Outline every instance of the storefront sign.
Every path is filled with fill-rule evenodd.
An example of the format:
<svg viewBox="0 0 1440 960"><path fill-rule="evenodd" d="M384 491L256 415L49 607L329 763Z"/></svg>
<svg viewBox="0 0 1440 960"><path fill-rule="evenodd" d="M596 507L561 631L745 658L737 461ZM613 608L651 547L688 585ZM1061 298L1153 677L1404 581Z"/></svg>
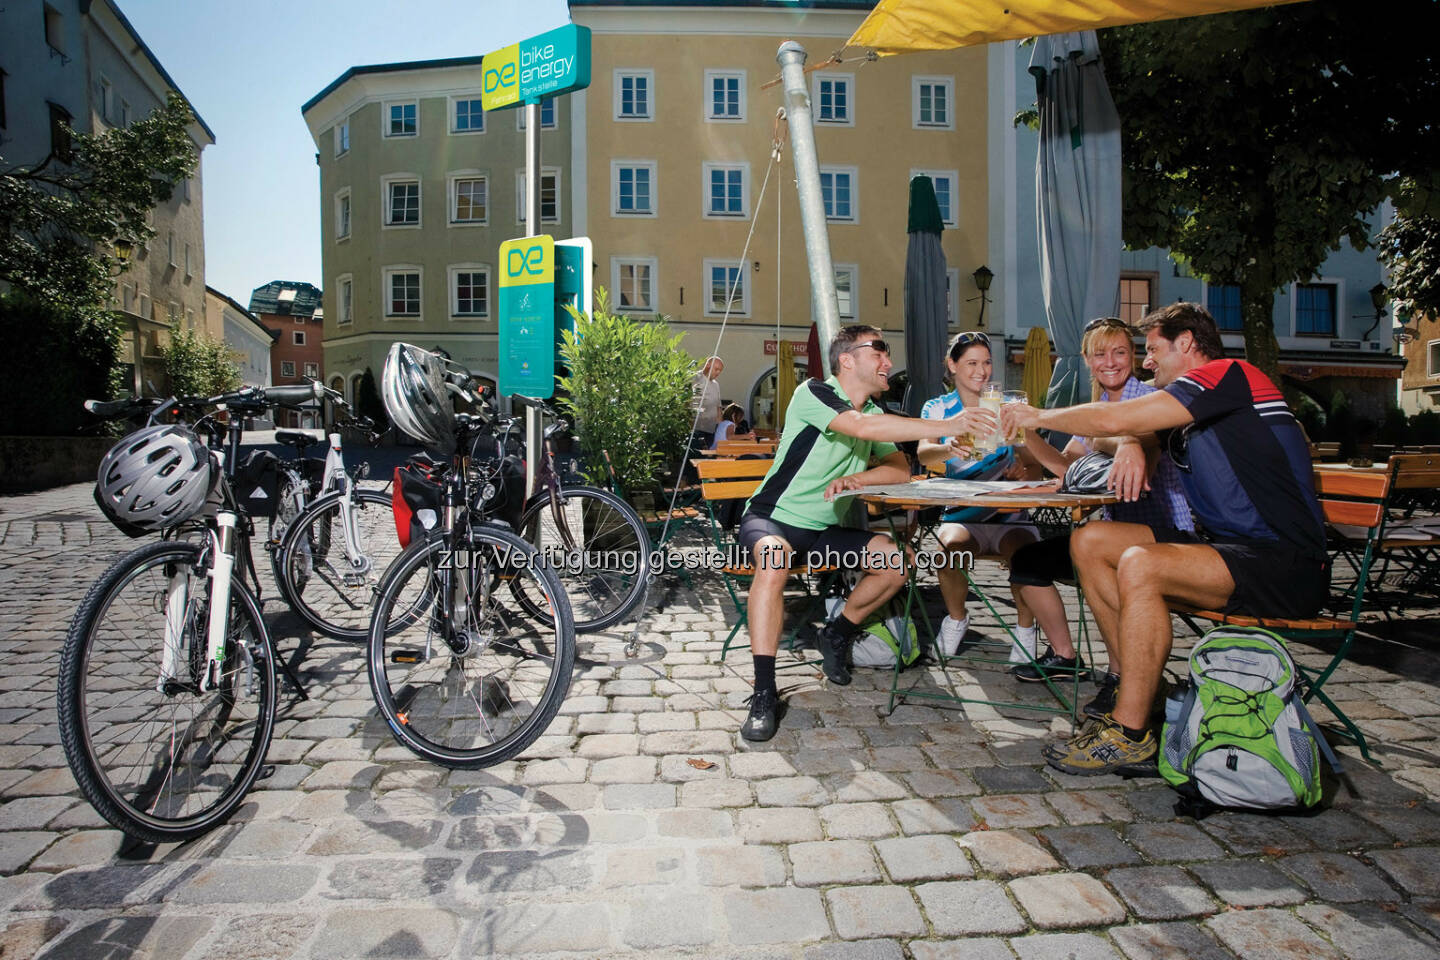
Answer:
<svg viewBox="0 0 1440 960"><path fill-rule="evenodd" d="M484 55L482 62L482 107L486 112L537 102L543 98L589 87L591 36L589 28L570 24Z"/></svg>
<svg viewBox="0 0 1440 960"><path fill-rule="evenodd" d="M499 314L499 390L502 395L518 394L534 398L550 398L554 391L555 360L554 241L550 235L508 240L500 245Z"/></svg>
<svg viewBox="0 0 1440 960"><path fill-rule="evenodd" d="M808 358L808 341L792 341L792 353L794 358ZM774 339L765 339L763 351L765 356L776 356L778 353L778 341Z"/></svg>

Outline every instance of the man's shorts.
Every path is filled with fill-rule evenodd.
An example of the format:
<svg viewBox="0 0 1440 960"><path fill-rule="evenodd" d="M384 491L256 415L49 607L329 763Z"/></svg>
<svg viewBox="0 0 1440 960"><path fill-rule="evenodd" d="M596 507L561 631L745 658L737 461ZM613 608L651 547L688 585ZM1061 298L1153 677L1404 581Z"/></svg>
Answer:
<svg viewBox="0 0 1440 960"><path fill-rule="evenodd" d="M1222 612L1281 618L1308 618L1316 615L1328 599L1330 571L1329 558L1299 551L1283 543L1247 541L1242 542L1208 541L1189 531L1166 529L1154 531L1158 543L1196 543L1211 546L1220 554L1235 585L1235 589Z"/></svg>
<svg viewBox="0 0 1440 960"><path fill-rule="evenodd" d="M877 533L852 527L834 526L819 530L806 529L747 513L741 519L737 539L751 562L755 562L753 548L763 537L776 536L785 540L796 554L791 565L817 566L822 565L856 568L862 566L860 559Z"/></svg>
<svg viewBox="0 0 1440 960"><path fill-rule="evenodd" d="M1002 540L1016 531L1023 531L1030 542L1042 539L1037 527L1028 524L988 522L986 523L966 523L960 524L969 534L971 541L964 549L970 549L976 557L999 555Z"/></svg>

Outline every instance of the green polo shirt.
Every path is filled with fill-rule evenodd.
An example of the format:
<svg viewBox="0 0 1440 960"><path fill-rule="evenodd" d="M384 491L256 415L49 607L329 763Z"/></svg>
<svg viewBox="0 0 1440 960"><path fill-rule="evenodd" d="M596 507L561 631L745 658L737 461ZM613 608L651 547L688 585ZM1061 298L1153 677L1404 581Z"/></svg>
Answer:
<svg viewBox="0 0 1440 960"><path fill-rule="evenodd" d="M833 376L825 381L807 380L797 388L786 411L784 429L773 465L747 504L748 513L804 529L819 530L845 523L853 503L848 497L827 501L823 493L834 479L867 470L873 460L883 459L898 449L890 442L858 439L827 429L838 414L855 409ZM867 400L861 413L872 414L884 413L874 402Z"/></svg>

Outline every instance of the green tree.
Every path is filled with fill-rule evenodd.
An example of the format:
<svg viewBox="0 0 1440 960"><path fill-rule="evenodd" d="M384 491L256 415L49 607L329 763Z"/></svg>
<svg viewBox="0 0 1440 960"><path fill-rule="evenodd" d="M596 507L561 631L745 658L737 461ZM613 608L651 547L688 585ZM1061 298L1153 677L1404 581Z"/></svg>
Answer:
<svg viewBox="0 0 1440 960"><path fill-rule="evenodd" d="M98 432L101 424L81 407L85 399L103 399L111 395L117 348L111 330L31 295L13 290L0 296L0 342L24 347L25 361L9 364L0 380L0 434L28 436L68 436L86 432Z"/></svg>
<svg viewBox="0 0 1440 960"><path fill-rule="evenodd" d="M380 431L388 430L389 422L388 415L378 390L375 377L371 368L367 367L363 373L356 393L356 413L361 416L369 417Z"/></svg>
<svg viewBox="0 0 1440 960"><path fill-rule="evenodd" d="M235 353L226 344L191 330L180 330L172 333L169 343L162 347L161 351L171 392L178 396L213 396L238 389L242 381L239 365Z"/></svg>
<svg viewBox="0 0 1440 960"><path fill-rule="evenodd" d="M1440 317L1440 189L1431 189L1410 178L1403 183L1396 199L1396 218L1379 234L1380 256L1389 271L1390 294L1403 311Z"/></svg>
<svg viewBox="0 0 1440 960"><path fill-rule="evenodd" d="M1288 283L1309 279L1343 239L1359 250L1369 246L1372 230L1367 218L1395 188L1398 175L1434 166L1436 134L1431 121L1440 88L1433 38L1440 29L1440 5L1428 0L1393 0L1382 7L1338 0L1315 2L1109 29L1100 32L1106 74L1122 121L1125 243L1131 247L1166 246L1205 280L1239 285L1247 357L1278 381L1278 349L1271 321L1275 292Z"/></svg>

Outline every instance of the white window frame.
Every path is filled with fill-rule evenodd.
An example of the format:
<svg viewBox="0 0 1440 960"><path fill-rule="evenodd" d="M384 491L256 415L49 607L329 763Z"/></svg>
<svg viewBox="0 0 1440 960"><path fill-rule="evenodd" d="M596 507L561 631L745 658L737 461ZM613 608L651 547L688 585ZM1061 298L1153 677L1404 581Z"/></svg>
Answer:
<svg viewBox="0 0 1440 960"><path fill-rule="evenodd" d="M153 320L152 309L152 299L150 295L146 293L140 293L138 297L138 314L144 318Z"/></svg>
<svg viewBox="0 0 1440 960"><path fill-rule="evenodd" d="M174 229L167 232L167 262L169 266L173 268L178 266L176 259L176 254L175 250L176 244L176 238Z"/></svg>
<svg viewBox="0 0 1440 960"><path fill-rule="evenodd" d="M424 308L424 267L418 264L393 264L382 267L382 318L388 322L423 322ZM389 312L392 300L391 289L391 278L397 274L418 274L417 314L396 314Z"/></svg>
<svg viewBox="0 0 1440 960"><path fill-rule="evenodd" d="M847 175L849 179L849 194L850 216L842 216L827 214L826 219L828 223L847 224L856 224L860 223L859 206L858 167L841 165L820 165L819 170L820 175ZM822 187L822 205L823 203L823 185Z"/></svg>
<svg viewBox="0 0 1440 960"><path fill-rule="evenodd" d="M488 172L476 169L451 171L447 175L447 202L446 219L447 227L456 228L481 227L489 225L490 219L489 215L493 208L493 193ZM462 180L484 180L486 197L484 218L476 220L456 220L458 197L458 182Z"/></svg>
<svg viewBox="0 0 1440 960"><path fill-rule="evenodd" d="M950 184L949 192L950 198L948 215L944 206L941 207L942 223L949 228L958 228L959 202L957 189L958 179L958 171L927 168L911 168L910 173L910 179L923 175L931 177L932 181L940 177L947 178Z"/></svg>
<svg viewBox="0 0 1440 960"><path fill-rule="evenodd" d="M338 159L348 153L350 149L350 117L347 116L336 124L334 128L334 157Z"/></svg>
<svg viewBox="0 0 1440 960"><path fill-rule="evenodd" d="M479 102L482 98L481 93L477 92L453 95L447 97L447 127L448 135L455 136L483 135L486 131L487 119L482 107L480 128L462 130L457 128L458 116L458 103L462 101L472 101Z"/></svg>
<svg viewBox="0 0 1440 960"><path fill-rule="evenodd" d="M335 239L337 243L349 240L353 231L353 212L352 187L347 186L334 193Z"/></svg>
<svg viewBox="0 0 1440 960"><path fill-rule="evenodd" d="M855 73L832 73L828 71L817 71L812 77L812 100L814 121L817 125L855 127ZM846 115L844 119L821 119L821 84L822 80L839 82L845 86L846 98Z"/></svg>
<svg viewBox="0 0 1440 960"><path fill-rule="evenodd" d="M706 258L703 262L703 271L701 288L704 292L704 315L714 317L724 317L724 307L715 310L711 295L712 272L714 268L722 268L739 267L741 281L740 286L741 300L730 312L730 317L748 317L751 313L751 292L752 281L747 272L749 268L748 262L722 258Z"/></svg>
<svg viewBox="0 0 1440 960"><path fill-rule="evenodd" d="M617 122L628 123L636 123L655 122L655 74L654 69L617 68L613 72L613 117ZM627 115L622 112L622 81L627 78L642 78L646 80L646 113Z"/></svg>
<svg viewBox="0 0 1440 960"><path fill-rule="evenodd" d="M1312 343L1326 339L1343 339L1342 320L1346 294L1346 283L1343 277L1320 276L1311 278L1302 282L1292 282L1289 286L1290 335ZM1328 334L1302 333L1298 331L1298 288L1302 285L1329 285L1335 287L1335 318L1334 331Z"/></svg>
<svg viewBox="0 0 1440 960"><path fill-rule="evenodd" d="M450 321L487 321L493 318L492 303L495 293L494 285L495 277L491 265L476 262L453 264L448 267L448 311ZM464 314L459 313L458 274L463 273L483 273L486 279L483 312Z"/></svg>
<svg viewBox="0 0 1440 960"><path fill-rule="evenodd" d="M423 181L419 174L404 172L381 176L381 207L382 217L381 226L382 230L417 230L423 226L423 206L424 198ZM392 184L407 183L412 182L417 185L417 220L413 223L390 223L391 209L389 192Z"/></svg>
<svg viewBox="0 0 1440 960"><path fill-rule="evenodd" d="M99 97L99 114L102 120L108 125L113 125L112 119L114 100L114 91L113 84L103 73L98 76Z"/></svg>
<svg viewBox="0 0 1440 960"><path fill-rule="evenodd" d="M296 329L292 331L293 346L306 346L306 331Z"/></svg>
<svg viewBox="0 0 1440 960"><path fill-rule="evenodd" d="M750 215L749 195L750 191L750 169L748 161L736 163L702 163L702 188L701 193L702 215L705 219L724 220L747 220ZM741 192L742 208L739 213L712 213L710 207L710 191L711 171L716 170L739 170L741 174Z"/></svg>
<svg viewBox="0 0 1440 960"><path fill-rule="evenodd" d="M120 126L128 128L131 121L131 107L130 103L122 98L120 102Z"/></svg>
<svg viewBox="0 0 1440 960"><path fill-rule="evenodd" d="M386 101L382 102L381 117L382 139L405 139L418 138L420 131L420 112L418 99L411 98ZM411 133L391 133L391 107L403 107L412 104L415 108L415 131Z"/></svg>
<svg viewBox="0 0 1440 960"><path fill-rule="evenodd" d="M541 131L558 129L558 105L557 98L553 96L543 99L540 105ZM523 105L515 109L516 117L516 128L518 132L525 132L525 111ZM548 123L544 120L545 107L548 103L551 107L552 120Z"/></svg>
<svg viewBox="0 0 1440 960"><path fill-rule="evenodd" d="M316 362L303 362L302 371L302 375L306 378L317 380L320 378L320 365Z"/></svg>
<svg viewBox="0 0 1440 960"><path fill-rule="evenodd" d="M611 217L624 219L635 218L653 218L657 216L658 206L657 177L658 165L655 160L637 159L617 159L611 161ZM643 169L649 172L649 199L650 205L648 210L633 210L625 211L620 209L620 174L622 169Z"/></svg>
<svg viewBox="0 0 1440 960"><path fill-rule="evenodd" d="M283 377L288 377L292 378L296 377L296 369L294 360L282 360L280 365L281 367L280 375Z"/></svg>
<svg viewBox="0 0 1440 960"><path fill-rule="evenodd" d="M1440 340L1429 340L1426 345L1426 359L1427 367L1426 374L1427 378L1440 378L1440 364L1436 364L1436 360L1440 358L1440 351L1436 351L1440 346Z"/></svg>
<svg viewBox="0 0 1440 960"><path fill-rule="evenodd" d="M658 313L657 299L658 295L658 258L641 256L611 256L611 306L614 311L629 314L654 315ZM621 271L626 265L649 267L649 295L650 303L648 307L620 306L621 284Z"/></svg>
<svg viewBox="0 0 1440 960"><path fill-rule="evenodd" d="M858 263L833 263L833 269L838 279L839 275L844 273L849 275L850 285L850 301L851 313L845 313L842 307L839 314L841 320L855 322L859 315L859 293L860 269ZM838 282L837 284L837 304L838 302Z"/></svg>
<svg viewBox="0 0 1440 960"><path fill-rule="evenodd" d="M955 126L955 102L954 97L955 81L953 76L927 76L917 75L912 77L912 125L914 129L935 130L953 130ZM943 85L946 90L946 118L944 123L921 122L920 91L921 85Z"/></svg>
<svg viewBox="0 0 1440 960"><path fill-rule="evenodd" d="M336 279L336 325L348 325L352 323L354 318L354 285L353 274L340 274Z"/></svg>
<svg viewBox="0 0 1440 960"><path fill-rule="evenodd" d="M184 259L183 266L185 279L189 279L193 277L192 260L192 244L188 241L184 243Z"/></svg>
<svg viewBox="0 0 1440 960"><path fill-rule="evenodd" d="M543 200L541 223L560 223L563 219L563 192L562 173L560 167L542 167L542 189L545 176L551 176L555 177L556 210L553 218L543 216ZM525 170L516 170L515 180L516 192L516 224L525 224L525 193L524 186Z"/></svg>
<svg viewBox="0 0 1440 960"><path fill-rule="evenodd" d="M704 74L702 114L706 123L726 123L730 124L746 122L747 78L747 71L743 69L707 69ZM713 100L713 81L721 79L738 78L738 116L716 116L712 114Z"/></svg>
<svg viewBox="0 0 1440 960"><path fill-rule="evenodd" d="M949 325L950 329L959 329L961 321L961 305L964 299L959 295L960 287L960 268L946 268Z"/></svg>

